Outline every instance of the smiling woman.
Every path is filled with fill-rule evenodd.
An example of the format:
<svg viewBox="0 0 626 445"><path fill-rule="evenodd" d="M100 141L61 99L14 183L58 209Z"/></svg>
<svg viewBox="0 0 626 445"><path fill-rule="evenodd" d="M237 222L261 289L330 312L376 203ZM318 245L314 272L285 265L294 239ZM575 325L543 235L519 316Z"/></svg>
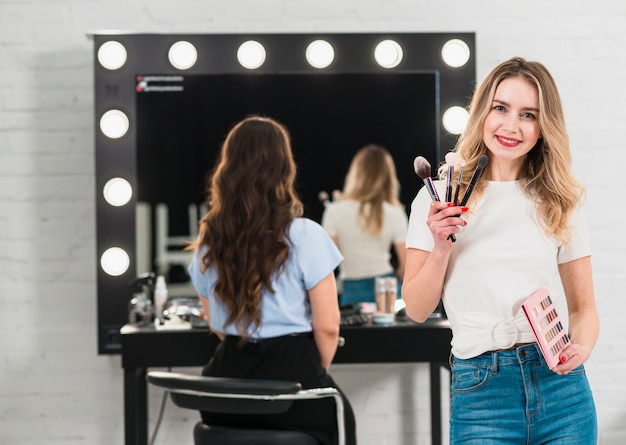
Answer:
<svg viewBox="0 0 626 445"><path fill-rule="evenodd" d="M127 320L127 306L133 290L127 284L137 275L156 267L152 235L157 205L168 206L168 235L191 235L189 208L202 206L205 172L211 167L224 136L233 124L252 112L277 118L291 129L298 171L297 188L305 206L306 215L319 221L324 207L317 198L320 192L341 188L344 174L355 151L371 142L387 146L396 163L405 204L411 201L420 184L411 169L415 155L423 155L436 164L442 160L441 153L455 145L457 135L440 126L442 114L451 107L465 107L475 78L474 33L376 34L222 34L218 35L116 34L93 34L95 56L95 118L98 123L96 135L97 237L98 258L112 246L122 250L128 260L116 267L98 268L98 311L99 353L118 353L120 346L114 335ZM102 190L115 177L127 182L125 190L128 202L114 205L104 198ZM146 230L137 231L137 208L146 209ZM99 126L105 115L114 120L109 127ZM115 270L114 276L105 270Z"/></svg>
<svg viewBox="0 0 626 445"><path fill-rule="evenodd" d="M524 156L533 149L540 136L539 115L539 102L537 88L523 77L514 77L503 80L498 86L495 93L491 110L486 117L483 129L483 139L492 154L491 180L498 181L511 181L517 179L517 173L524 161Z"/></svg>
<svg viewBox="0 0 626 445"><path fill-rule="evenodd" d="M598 338L599 320L594 296L590 237L584 210L585 187L577 180L572 169L572 157L559 90L547 68L541 63L514 57L494 67L476 89L470 104L468 124L454 151L465 163L462 191L474 189L470 199L459 204L435 202L422 190L412 203L406 247L406 269L402 291L408 317L423 321L442 300L452 331L450 406L450 443L527 443L531 436L536 443L596 444L597 440L596 409L584 367ZM524 314L525 302L538 300L540 307L548 310L538 322L548 333L535 330ZM474 183L469 177L471 170L488 158L483 175ZM557 316L556 306L561 314L568 314L562 326ZM571 342L567 344L557 332L566 332ZM434 182L442 190L444 180Z"/></svg>

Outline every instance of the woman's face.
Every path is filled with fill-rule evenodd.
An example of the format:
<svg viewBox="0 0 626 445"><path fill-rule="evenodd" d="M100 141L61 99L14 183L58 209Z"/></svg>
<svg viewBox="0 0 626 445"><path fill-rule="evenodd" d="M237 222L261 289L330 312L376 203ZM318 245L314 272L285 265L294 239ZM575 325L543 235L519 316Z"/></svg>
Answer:
<svg viewBox="0 0 626 445"><path fill-rule="evenodd" d="M534 85L522 77L514 77L503 80L497 87L490 110L485 120L483 128L483 139L491 154L491 163L512 163L516 166L521 166L524 157L536 144L541 134L538 118L540 113L539 106L538 93Z"/></svg>

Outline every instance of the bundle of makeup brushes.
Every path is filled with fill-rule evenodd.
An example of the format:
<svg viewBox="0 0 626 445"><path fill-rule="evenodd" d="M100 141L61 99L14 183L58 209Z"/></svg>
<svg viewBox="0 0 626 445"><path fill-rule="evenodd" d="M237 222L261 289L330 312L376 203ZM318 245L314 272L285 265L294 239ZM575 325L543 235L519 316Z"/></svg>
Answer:
<svg viewBox="0 0 626 445"><path fill-rule="evenodd" d="M445 194L445 202L451 202L456 205L465 206L468 202L475 185L488 161L488 156L482 155L478 160L477 165L470 179L467 189L466 189L460 202L459 201L459 196L463 173L464 164L460 163L459 172L453 194L453 182L455 166L460 159L458 153L452 152L448 152L445 157L447 172ZM417 156L414 161L414 168L415 172L423 181L433 201L441 201L438 194L431 177L431 164L422 156ZM456 239L453 233L449 238L454 242Z"/></svg>

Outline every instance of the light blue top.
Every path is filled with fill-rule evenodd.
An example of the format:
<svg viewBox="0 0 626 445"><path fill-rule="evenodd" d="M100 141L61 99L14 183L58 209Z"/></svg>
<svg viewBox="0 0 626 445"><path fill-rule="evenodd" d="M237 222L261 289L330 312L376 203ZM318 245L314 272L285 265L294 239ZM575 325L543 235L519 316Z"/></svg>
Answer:
<svg viewBox="0 0 626 445"><path fill-rule="evenodd" d="M324 278L334 271L343 259L342 255L326 232L318 223L306 218L296 218L288 229L291 242L289 255L283 272L278 276L274 276L272 284L275 293L271 293L266 289L262 290L261 321L260 328L252 334L253 326L249 328L250 337L254 339L268 338L297 333L312 331L310 304L307 291L313 288ZM217 270L212 266L202 273L200 268L202 255L207 247L203 247L200 251L195 251L189 269L191 280L201 298L208 298L211 315L211 330L229 335L239 335L233 323L223 326L228 316L226 306L215 297L214 288L217 278Z"/></svg>

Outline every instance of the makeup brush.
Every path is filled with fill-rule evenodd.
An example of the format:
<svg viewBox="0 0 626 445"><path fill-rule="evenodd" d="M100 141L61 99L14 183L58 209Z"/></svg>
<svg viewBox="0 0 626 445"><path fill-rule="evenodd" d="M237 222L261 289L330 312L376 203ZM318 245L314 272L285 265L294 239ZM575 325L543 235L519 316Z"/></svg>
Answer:
<svg viewBox="0 0 626 445"><path fill-rule="evenodd" d="M451 202L452 196L452 184L455 166L458 159L458 154L454 152L448 152L445 156L445 161L447 165L446 189L445 202Z"/></svg>
<svg viewBox="0 0 626 445"><path fill-rule="evenodd" d="M415 172L423 181L433 201L440 201L440 199L437 192L431 177L431 165L423 156L417 156L414 161L414 168Z"/></svg>
<svg viewBox="0 0 626 445"><path fill-rule="evenodd" d="M475 185L488 161L487 155L482 155L478 160L477 166L475 170L470 179L469 184L459 205L464 206L466 205L470 197Z"/></svg>
<svg viewBox="0 0 626 445"><path fill-rule="evenodd" d="M325 191L320 191L318 194L318 199L323 205L325 207L329 206L331 203L329 194Z"/></svg>
<svg viewBox="0 0 626 445"><path fill-rule="evenodd" d="M459 201L458 201L460 189L462 178L464 167L464 165L465 164L461 163L459 168L459 172L456 184L453 201L455 205L458 205Z"/></svg>
<svg viewBox="0 0 626 445"><path fill-rule="evenodd" d="M423 156L417 156L414 161L414 169L416 173L423 181L433 201L440 201L438 194L431 177L431 165ZM449 238L454 242L456 241L454 234L451 234Z"/></svg>

